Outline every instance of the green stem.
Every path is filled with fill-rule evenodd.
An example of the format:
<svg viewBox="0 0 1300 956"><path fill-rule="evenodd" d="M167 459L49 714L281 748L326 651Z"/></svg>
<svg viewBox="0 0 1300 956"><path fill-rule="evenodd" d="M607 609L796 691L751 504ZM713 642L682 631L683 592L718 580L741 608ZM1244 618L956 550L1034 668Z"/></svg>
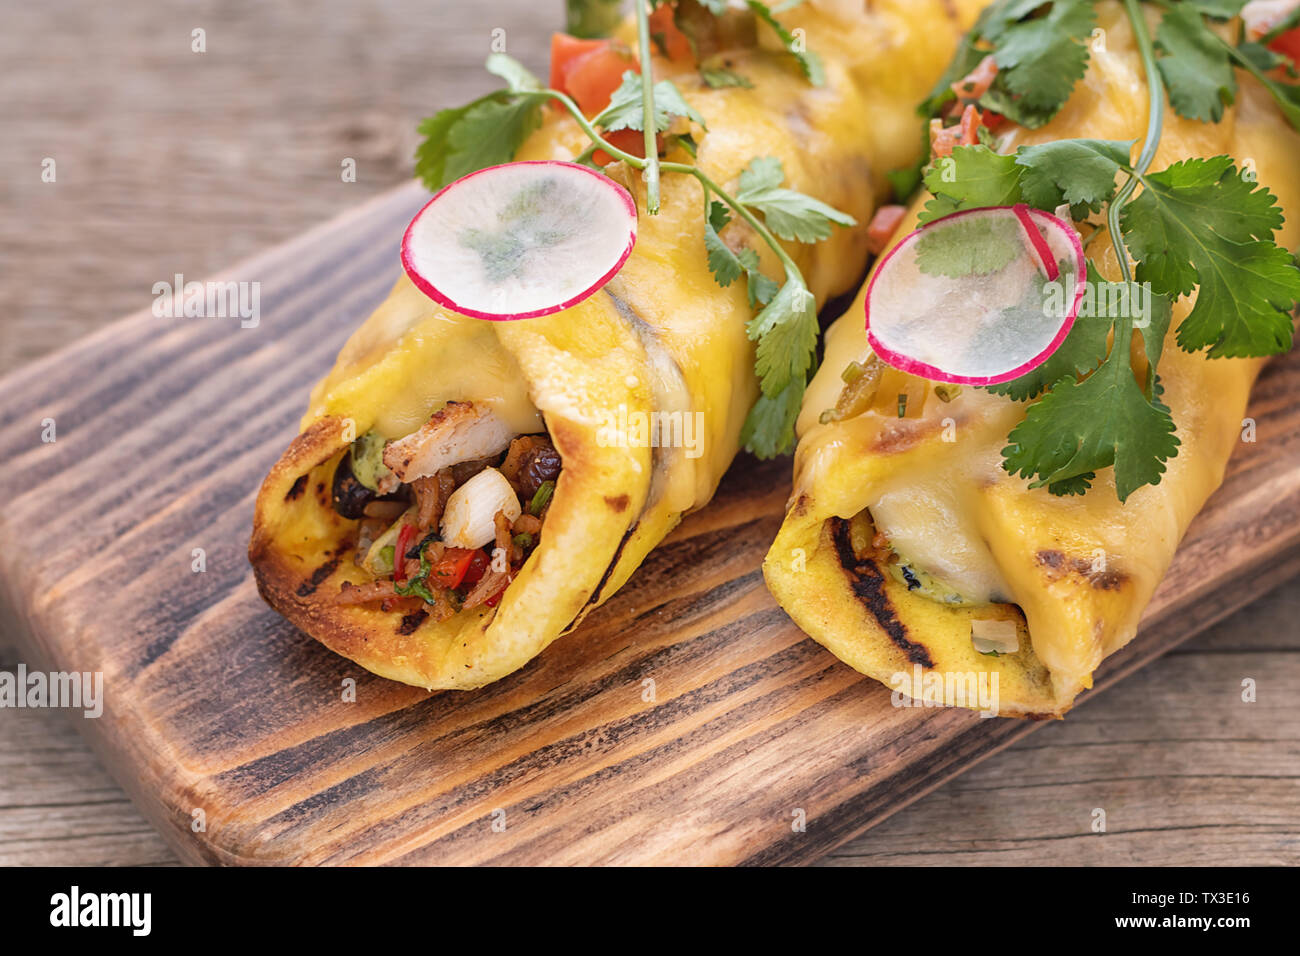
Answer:
<svg viewBox="0 0 1300 956"><path fill-rule="evenodd" d="M646 161L641 158L623 151L606 141L569 96L553 89L544 89L528 94L541 96L554 100L563 106L593 143L593 147L601 149L613 157L637 169L645 169Z"/></svg>
<svg viewBox="0 0 1300 956"><path fill-rule="evenodd" d="M785 271L787 280L797 278L802 281L801 271L780 243L760 219L747 207L738 201L696 166L670 162L658 163L656 152L654 165L656 169L655 181L657 186L659 170L693 176L700 182L706 194L715 194L738 216L748 223L777 256ZM648 171L651 164L646 160L621 150L606 141L569 96L558 91L547 89L537 93L559 102L570 114L591 140L594 148L598 148L633 168ZM588 155L592 149L582 155Z"/></svg>
<svg viewBox="0 0 1300 956"><path fill-rule="evenodd" d="M635 0L643 90L643 119L646 163L644 170L647 189L647 213L657 215L660 210L660 172L657 143L657 133L655 117L654 86L648 17L646 0Z"/></svg>
<svg viewBox="0 0 1300 956"><path fill-rule="evenodd" d="M1108 227L1123 280L1127 283L1132 283L1132 273L1120 223L1123 208L1152 164L1158 150L1163 131L1165 103L1165 88L1157 66L1153 44L1148 27L1137 0L1123 0L1134 31L1142 59L1150 96L1149 121L1143 148L1131 174L1110 204L1108 211ZM1111 354L1127 362L1132 336L1132 322L1116 322Z"/></svg>
<svg viewBox="0 0 1300 956"><path fill-rule="evenodd" d="M1215 34L1215 38L1224 46L1231 58L1255 77L1270 93L1290 124L1300 131L1300 106L1286 98L1280 85L1263 71L1237 48Z"/></svg>
<svg viewBox="0 0 1300 956"><path fill-rule="evenodd" d="M1293 11L1281 22L1262 37L1260 38L1259 42L1266 46L1285 33L1300 26L1300 9Z"/></svg>
<svg viewBox="0 0 1300 956"><path fill-rule="evenodd" d="M746 206L738 201L697 167L678 163L662 163L662 170L694 176L704 188L707 196L711 193L716 195L737 215L749 224L765 243L769 245L777 256L786 272L787 280L796 277L802 279L800 270L784 248L761 220Z"/></svg>

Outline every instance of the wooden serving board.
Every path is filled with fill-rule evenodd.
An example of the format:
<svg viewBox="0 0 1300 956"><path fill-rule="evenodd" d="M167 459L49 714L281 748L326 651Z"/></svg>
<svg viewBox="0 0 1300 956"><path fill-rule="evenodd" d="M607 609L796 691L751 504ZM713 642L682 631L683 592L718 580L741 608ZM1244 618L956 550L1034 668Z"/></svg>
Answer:
<svg viewBox="0 0 1300 956"><path fill-rule="evenodd" d="M261 283L261 323L245 330L233 319L132 316L0 382L0 578L34 668L105 672L105 715L76 721L111 770L185 861L211 863L770 863L811 861L1038 725L949 710L894 709L885 688L856 674L799 632L766 593L759 568L788 494L789 462L738 462L711 507L687 520L611 602L520 672L479 692L429 694L371 676L295 630L259 600L245 555L253 498L264 473L295 433L308 389L398 275L397 240L425 194L410 185L220 277ZM1300 355L1273 364L1255 393L1258 442L1240 447L1226 485L1194 525L1133 644L1103 666L1097 685L1103 687L1300 571ZM55 419L56 442L40 440L46 418ZM347 678L355 679L356 702L343 700ZM199 547L207 570L191 569Z"/></svg>

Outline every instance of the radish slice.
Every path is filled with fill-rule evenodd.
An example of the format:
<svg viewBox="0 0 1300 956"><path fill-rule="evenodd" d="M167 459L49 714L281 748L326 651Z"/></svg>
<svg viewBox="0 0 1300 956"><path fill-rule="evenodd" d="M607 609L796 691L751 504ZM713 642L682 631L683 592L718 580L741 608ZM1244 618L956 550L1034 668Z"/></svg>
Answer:
<svg viewBox="0 0 1300 956"><path fill-rule="evenodd" d="M441 189L414 218L403 236L401 262L414 284L433 300L457 312L486 320L514 320L551 314L576 305L603 287L620 269L635 245L637 222L636 205L628 191L598 171L577 164L555 161L523 161L491 167L468 175Z"/></svg>
<svg viewBox="0 0 1300 956"><path fill-rule="evenodd" d="M1064 341L1075 321L1086 288L1086 259L1080 237L1068 220L1025 206L964 210L932 222L902 239L877 267L866 296L866 323L870 345L882 361L903 371L934 381L976 385L994 385L1017 378L1043 363Z"/></svg>

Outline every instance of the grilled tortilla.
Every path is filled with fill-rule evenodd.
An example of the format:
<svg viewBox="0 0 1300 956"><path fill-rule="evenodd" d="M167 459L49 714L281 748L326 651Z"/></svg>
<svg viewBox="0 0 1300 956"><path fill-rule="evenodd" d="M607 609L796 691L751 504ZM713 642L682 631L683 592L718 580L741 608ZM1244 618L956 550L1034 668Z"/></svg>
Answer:
<svg viewBox="0 0 1300 956"><path fill-rule="evenodd" d="M341 351L334 369L314 390L299 435L272 469L258 496L249 554L264 599L307 633L376 674L429 689L478 687L516 670L613 594L684 514L707 503L740 445L740 430L758 391L746 322L753 314L741 283L720 289L706 265L700 187L691 177L665 175L661 215L641 217L637 247L618 275L601 291L574 308L545 318L493 323L463 317L436 306L404 277ZM885 0L863 7L807 3L789 17L823 59L827 83L816 89L801 76L786 51L771 45L731 51L730 64L755 86L708 89L692 71L673 78L709 126L700 139L698 164L718 182L730 184L755 156L779 156L791 186L854 216L860 225L815 245L789 247L818 299L849 290L867 264L866 225L887 188L884 172L914 161L920 146L914 105L933 84L982 3L978 0ZM344 517L334 506L335 480L355 438L370 435L389 442L415 434L448 408L466 417L465 405L512 436L545 435L563 461L537 537L490 602L437 608L410 598L341 603L383 589L379 576L358 564L359 518ZM569 118L549 110L545 124L527 143L518 159L572 159L589 143ZM611 440L610 424L654 413L679 431L674 443ZM413 469L416 461L448 462L460 437L444 430L447 447L424 445L390 464ZM616 164L607 169L644 205L641 180ZM472 454L503 454L488 435ZM779 276L775 258L764 250L764 269ZM681 70L656 60L659 76Z"/></svg>
<svg viewBox="0 0 1300 956"><path fill-rule="evenodd" d="M1263 361L1208 358L1179 349L1172 338L1191 301L1177 303L1159 371L1182 445L1159 485L1143 487L1121 504L1116 496L1112 469L1102 473L1084 497L1057 497L1003 471L1000 456L1010 430L1024 417L1026 405L969 387L945 404L926 381L887 369L872 407L857 417L822 425L819 415L837 404L845 368L872 355L863 326L865 292L828 333L825 362L808 391L798 426L795 485L784 524L764 563L766 580L773 594L802 629L854 668L913 698L983 710L966 675L997 675L1000 714L1060 718L1087 687L1099 662L1134 638L1141 616L1190 522L1221 482L1231 450L1240 441L1248 396ZM1300 136L1285 124L1265 90L1245 77L1241 94L1221 124L1207 126L1170 113L1155 169L1185 158L1226 154L1255 164L1260 179L1292 215L1277 241L1290 249L1300 244L1300 185L1295 174ZM1098 8L1108 41L1059 117L1038 131L1020 131L1006 150L1060 138L1141 139L1146 122L1147 89L1131 29L1117 4ZM973 639L972 621L1013 621L1019 644L1015 653L983 654ZM1092 260L1109 281L1120 278L1109 237L1100 235L1090 246ZM917 205L897 238L915 226ZM899 394L907 395L906 416L899 418Z"/></svg>

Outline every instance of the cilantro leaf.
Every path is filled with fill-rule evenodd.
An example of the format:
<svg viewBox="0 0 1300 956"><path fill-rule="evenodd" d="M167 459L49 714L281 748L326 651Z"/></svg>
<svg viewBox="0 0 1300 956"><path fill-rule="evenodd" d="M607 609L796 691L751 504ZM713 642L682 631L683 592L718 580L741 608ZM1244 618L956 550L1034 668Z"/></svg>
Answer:
<svg viewBox="0 0 1300 956"><path fill-rule="evenodd" d="M612 96L609 105L593 120L594 124L610 132L626 129L644 131L643 80L640 74L630 70L623 74L622 83ZM672 116L685 117L707 130L705 120L684 98L676 86L669 79L654 83L655 132L665 132L672 124Z"/></svg>
<svg viewBox="0 0 1300 956"><path fill-rule="evenodd" d="M796 60L808 81L814 86L819 87L825 85L825 72L820 58L816 53L804 49L802 37L797 37L777 20L771 8L758 0L746 0L747 5L752 12L772 28L777 34L785 47Z"/></svg>
<svg viewBox="0 0 1300 956"><path fill-rule="evenodd" d="M721 239L719 232L730 218L723 203L715 201L710 205L711 213L705 224L705 234L704 239L709 268L719 286L726 288L741 277L746 270L738 255ZM722 209L722 217L716 217L712 212L716 209Z"/></svg>
<svg viewBox="0 0 1300 956"><path fill-rule="evenodd" d="M1141 486L1160 483L1167 461L1176 455L1180 444L1169 409L1156 398L1149 400L1134 378L1127 354L1111 354L1095 372L1081 382L1069 376L1057 382L1045 396L1030 406L1025 419L1009 434L1003 465L1009 473L1035 479L1030 487L1046 486L1054 494L1079 494L1088 489L1097 471L1114 465L1117 495L1122 503Z"/></svg>
<svg viewBox="0 0 1300 956"><path fill-rule="evenodd" d="M740 176L736 201L764 213L767 227L780 238L812 244L830 237L832 223L847 227L856 225L856 219L812 197L780 186L784 179L784 172L780 160L774 157L761 157L753 160Z"/></svg>
<svg viewBox="0 0 1300 956"><path fill-rule="evenodd" d="M1235 101L1238 85L1229 50L1207 26L1201 10L1188 2L1169 6L1156 34L1156 47L1166 54L1156 62L1167 87L1170 104L1182 116L1204 122L1220 122L1226 107Z"/></svg>
<svg viewBox="0 0 1300 956"><path fill-rule="evenodd" d="M993 87L984 99L987 106L1032 129L1043 125L1063 107L1077 83L1086 73L1091 54L1087 43L1097 18L1091 0L1054 0L1047 15L1035 14L1044 4L1018 0L996 10L985 27L984 37L992 43L999 72Z"/></svg>
<svg viewBox="0 0 1300 956"><path fill-rule="evenodd" d="M762 394L750 412L742 429L741 440L745 448L761 459L769 459L786 452L795 442L794 428L799 414L806 385L801 381L793 381L773 398Z"/></svg>
<svg viewBox="0 0 1300 956"><path fill-rule="evenodd" d="M1162 354L1165 340L1172 318L1173 301L1166 296L1156 294L1152 290L1148 304L1150 312L1146 326L1135 325L1135 330L1142 335L1144 351L1148 362L1148 394L1153 394L1156 381L1156 370Z"/></svg>
<svg viewBox="0 0 1300 956"><path fill-rule="evenodd" d="M1183 0L1182 5L1195 8L1207 15L1224 21L1238 15L1249 0Z"/></svg>
<svg viewBox="0 0 1300 956"><path fill-rule="evenodd" d="M540 109L547 96L539 93L515 93L497 91L462 107L445 109L421 122L417 130L425 139L416 150L415 172L430 191L436 191L467 174L491 166L511 161L524 141L541 124Z"/></svg>
<svg viewBox="0 0 1300 956"><path fill-rule="evenodd" d="M767 305L779 291L779 285L760 271L758 255L751 249L745 249L741 255L741 261L747 272L747 292L751 309L759 305Z"/></svg>
<svg viewBox="0 0 1300 956"><path fill-rule="evenodd" d="M926 206L919 218L922 225L961 209L1014 205L1022 200L1021 179L1023 171L1017 164L1015 157L998 154L985 146L957 146L950 157L940 159L924 177L925 185L935 197Z"/></svg>
<svg viewBox="0 0 1300 956"><path fill-rule="evenodd" d="M722 201L713 200L710 204L709 213L705 225L705 245L708 256L708 265L720 287L726 288L743 276L747 277L747 294L751 308L768 303L778 291L778 285L761 272L759 256L755 250L745 247L737 254L720 238L720 232L731 220L730 212Z"/></svg>
<svg viewBox="0 0 1300 956"><path fill-rule="evenodd" d="M774 398L792 382L804 382L816 344L819 331L815 307L815 299L799 278L788 279L772 300L746 325L749 339L758 342L756 366L764 395Z"/></svg>
<svg viewBox="0 0 1300 956"><path fill-rule="evenodd" d="M1016 152L1015 163L1025 168L1021 181L1024 200L1037 208L1052 210L1067 202L1081 219L1097 211L1114 197L1117 189L1116 177L1122 168L1128 166L1134 141L1114 141L1074 139L1022 147Z"/></svg>
<svg viewBox="0 0 1300 956"><path fill-rule="evenodd" d="M532 92L542 89L542 82L518 61L504 53L493 53L488 56L485 66L487 71L506 80L510 92Z"/></svg>
<svg viewBox="0 0 1300 956"><path fill-rule="evenodd" d="M1178 345L1189 352L1208 348L1210 358L1272 355L1290 348L1293 332L1292 312L1300 298L1300 275L1289 253L1272 241L1273 233L1282 226L1282 213L1270 191L1242 177L1228 156L1186 161L1144 177L1142 194L1124 209L1120 227L1138 264L1137 279L1151 284L1158 293L1176 298L1190 294L1199 285L1196 304L1178 328Z"/></svg>

